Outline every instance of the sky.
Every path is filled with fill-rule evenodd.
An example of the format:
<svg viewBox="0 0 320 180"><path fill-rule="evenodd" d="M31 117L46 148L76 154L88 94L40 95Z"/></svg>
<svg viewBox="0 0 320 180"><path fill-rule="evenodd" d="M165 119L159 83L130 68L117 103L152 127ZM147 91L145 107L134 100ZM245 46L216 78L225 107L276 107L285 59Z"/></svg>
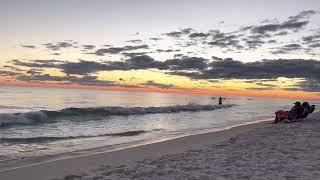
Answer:
<svg viewBox="0 0 320 180"><path fill-rule="evenodd" d="M57 87L68 88L126 90L133 91L149 91L222 95L234 95L280 97L320 99L320 1L316 0L227 0L223 1L213 0L91 0L0 0L0 85Z"/></svg>

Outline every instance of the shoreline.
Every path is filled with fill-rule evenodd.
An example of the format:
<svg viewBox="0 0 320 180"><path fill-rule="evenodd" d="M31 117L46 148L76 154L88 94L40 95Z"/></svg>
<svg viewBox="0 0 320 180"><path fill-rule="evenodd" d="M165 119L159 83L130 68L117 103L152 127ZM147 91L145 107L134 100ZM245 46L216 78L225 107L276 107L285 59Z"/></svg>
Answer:
<svg viewBox="0 0 320 180"><path fill-rule="evenodd" d="M32 157L23 158L25 159L8 160L7 163L0 163L0 173L5 171L17 169L26 167L38 164L49 163L53 161L65 160L68 159L75 158L83 156L88 156L96 154L113 152L115 151L124 150L129 148L133 148L156 143L159 143L176 139L181 138L197 135L203 135L201 134L211 133L228 130L239 126L243 126L265 122L270 122L274 119L265 118L261 118L253 119L249 121L245 122L240 122L236 124L220 127L201 129L196 129L192 131L184 132L180 134L163 137L149 139L141 140L131 142L102 146L98 147L88 148L68 152L64 152L55 154L44 155L31 158Z"/></svg>
<svg viewBox="0 0 320 180"><path fill-rule="evenodd" d="M81 172L89 169L93 169L106 164L113 165L125 162L130 162L152 157L158 157L163 155L179 153L201 146L219 143L227 140L238 135L262 126L267 126L271 120L269 119L264 119L262 120L256 120L242 123L221 128L212 128L204 130L200 130L194 133L189 133L169 138L163 138L140 143L107 151L100 151L88 154L83 154L74 156L55 159L44 160L40 158L40 162L28 164L28 163L5 169L0 170L0 179L9 179L11 180L24 178L29 179L37 179L52 178ZM66 169L63 167L71 167L73 168ZM87 149L82 151L93 150L91 149ZM156 149L156 153L152 151ZM77 167L73 165L77 163ZM55 168L55 172L51 170ZM45 172L45 174L41 173L38 172ZM105 147L102 147L96 149L100 149ZM192 142L189 145L188 142ZM27 162L31 162L27 160Z"/></svg>

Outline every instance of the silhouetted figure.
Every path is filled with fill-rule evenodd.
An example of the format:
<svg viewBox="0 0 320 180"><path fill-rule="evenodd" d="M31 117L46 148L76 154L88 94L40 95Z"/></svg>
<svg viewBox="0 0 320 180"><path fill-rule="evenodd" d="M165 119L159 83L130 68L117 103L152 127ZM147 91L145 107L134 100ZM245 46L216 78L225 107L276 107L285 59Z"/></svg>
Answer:
<svg viewBox="0 0 320 180"><path fill-rule="evenodd" d="M219 105L222 105L222 97L219 97Z"/></svg>
<svg viewBox="0 0 320 180"><path fill-rule="evenodd" d="M300 102L296 102L294 107L289 111L280 110L275 112L276 116L274 122L272 123L277 123L285 120L289 120L289 122L293 122L291 120L301 119L305 118L315 110L315 105L311 105L307 102L304 102L301 106L301 103Z"/></svg>
<svg viewBox="0 0 320 180"><path fill-rule="evenodd" d="M291 120L300 118L303 112L303 108L300 102L296 102L293 104L295 104L293 108L288 112L288 116L287 119Z"/></svg>
<svg viewBox="0 0 320 180"><path fill-rule="evenodd" d="M315 105L311 105L310 112L311 114L315 109Z"/></svg>
<svg viewBox="0 0 320 180"><path fill-rule="evenodd" d="M301 114L302 115L300 115L296 118L306 118L310 112L311 108L310 104L307 102L303 102L302 104L302 108L303 110Z"/></svg>

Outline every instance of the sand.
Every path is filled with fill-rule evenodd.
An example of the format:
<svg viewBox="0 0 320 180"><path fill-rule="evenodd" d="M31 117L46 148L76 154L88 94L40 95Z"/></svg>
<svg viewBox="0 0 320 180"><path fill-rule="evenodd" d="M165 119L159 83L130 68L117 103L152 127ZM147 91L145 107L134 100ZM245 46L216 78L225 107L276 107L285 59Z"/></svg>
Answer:
<svg viewBox="0 0 320 180"><path fill-rule="evenodd" d="M319 179L320 175L320 113L315 113L302 122L272 124L265 122L237 127L227 130L196 135L166 141L112 152L99 153L48 162L46 162L0 172L0 180L19 180L26 179L31 180L60 179L84 179L88 180L107 179L207 179Z"/></svg>

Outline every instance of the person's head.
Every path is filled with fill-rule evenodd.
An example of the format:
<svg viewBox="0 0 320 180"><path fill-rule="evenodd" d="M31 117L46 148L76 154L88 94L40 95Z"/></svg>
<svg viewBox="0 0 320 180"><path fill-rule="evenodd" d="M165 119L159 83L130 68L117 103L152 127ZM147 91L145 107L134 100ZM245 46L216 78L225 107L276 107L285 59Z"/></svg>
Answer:
<svg viewBox="0 0 320 180"><path fill-rule="evenodd" d="M294 106L300 107L302 105L300 104L302 103L298 102L293 103L296 105Z"/></svg>
<svg viewBox="0 0 320 180"><path fill-rule="evenodd" d="M303 102L302 105L304 107L310 108L310 106L308 102Z"/></svg>

